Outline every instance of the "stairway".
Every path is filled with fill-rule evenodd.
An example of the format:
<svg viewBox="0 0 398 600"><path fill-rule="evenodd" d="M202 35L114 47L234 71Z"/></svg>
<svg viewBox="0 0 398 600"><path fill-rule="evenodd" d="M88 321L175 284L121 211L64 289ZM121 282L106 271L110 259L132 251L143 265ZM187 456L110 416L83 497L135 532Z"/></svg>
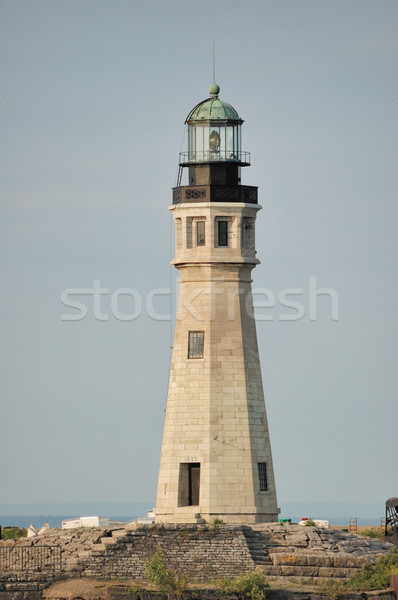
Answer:
<svg viewBox="0 0 398 600"><path fill-rule="evenodd" d="M272 562L268 552L266 536L260 532L254 531L250 528L246 527L244 529L244 535L246 539L247 545L252 558L255 564L259 566L266 565L272 565Z"/></svg>
<svg viewBox="0 0 398 600"><path fill-rule="evenodd" d="M243 531L250 554L257 568L265 574L275 580L288 578L292 582L299 582L303 579L312 579L316 581L333 578L342 579L357 575L360 571L364 559L352 557L333 552L324 552L320 541L315 541L316 533L303 530L301 538L295 540L296 546L289 537L289 529L277 528L273 532L264 526L258 525L254 527L244 527ZM310 535L317 547L304 544L304 535Z"/></svg>

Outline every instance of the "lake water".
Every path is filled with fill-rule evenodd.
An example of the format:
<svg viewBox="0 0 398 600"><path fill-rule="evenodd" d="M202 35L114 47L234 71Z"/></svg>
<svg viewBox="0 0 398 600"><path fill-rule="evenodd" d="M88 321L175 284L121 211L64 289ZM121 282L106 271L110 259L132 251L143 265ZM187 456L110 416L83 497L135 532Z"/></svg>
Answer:
<svg viewBox="0 0 398 600"><path fill-rule="evenodd" d="M51 528L60 528L62 524L62 521L69 519L78 518L83 515L74 515L54 515L32 516L4 516L0 515L0 524L2 527L11 526L25 528L32 524L37 528L39 528L44 525L48 521ZM137 519L138 517L134 515L125 515L121 516L115 516L109 517L111 520L127 522Z"/></svg>
<svg viewBox="0 0 398 600"><path fill-rule="evenodd" d="M44 525L44 523L49 522L49 526L53 528L60 528L63 521L68 519L77 518L81 516L90 516L88 515L54 515L32 516L4 516L0 515L0 525L3 526L27 527L32 523L37 529ZM358 525L363 526L380 526L380 518L358 518ZM348 526L348 519L336 517L329 518L322 516L322 518L328 520L333 525ZM109 516L110 520L127 522L132 521L139 517L136 515L131 515L113 516ZM292 522L298 522L301 517L292 517Z"/></svg>

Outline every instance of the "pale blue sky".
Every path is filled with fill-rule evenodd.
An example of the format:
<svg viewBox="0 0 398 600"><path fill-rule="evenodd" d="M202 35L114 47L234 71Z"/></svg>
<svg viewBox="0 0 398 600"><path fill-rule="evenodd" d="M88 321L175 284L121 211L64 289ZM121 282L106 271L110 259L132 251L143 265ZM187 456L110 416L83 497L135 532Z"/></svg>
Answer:
<svg viewBox="0 0 398 600"><path fill-rule="evenodd" d="M243 172L243 183L258 185L262 209L257 224L259 266L254 272L254 287L271 289L275 296L284 288L302 288L306 315L297 322L281 322L277 317L290 311L280 306L257 311L274 317L272 321L260 321L257 326L279 501L316 501L381 502L398 493L396 440L397 418L397 176L397 46L398 4L394 1L234 1L37 1L0 0L1 243L2 321L0 476L0 505L12 503L155 500L169 361L169 323L152 320L144 313L132 322L95 320L90 302L88 316L80 322L62 322L61 292L67 288L90 287L96 279L111 292L103 301L103 310L109 314L110 295L119 288L133 288L144 300L152 289L170 286L170 205L187 112L206 95L212 79L212 42L216 44L217 76L222 98L232 104L243 118L243 149L252 153L252 166ZM333 287L339 298L339 321L332 322L328 297L318 299L318 319L308 320L308 278L316 276L318 287ZM156 303L159 312L168 310L168 299ZM95 403L89 414L73 425Z"/></svg>

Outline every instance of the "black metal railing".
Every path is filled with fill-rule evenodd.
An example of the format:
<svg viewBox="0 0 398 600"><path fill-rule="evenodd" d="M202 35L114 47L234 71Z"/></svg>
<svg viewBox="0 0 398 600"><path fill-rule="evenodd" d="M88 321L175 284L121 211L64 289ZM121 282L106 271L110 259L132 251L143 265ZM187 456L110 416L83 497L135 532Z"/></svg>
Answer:
<svg viewBox="0 0 398 600"><path fill-rule="evenodd" d="M234 186L221 186L214 185L210 186L185 186L173 188L173 204L203 202L231 202L258 203L258 192L257 187L240 185Z"/></svg>
<svg viewBox="0 0 398 600"><path fill-rule="evenodd" d="M219 161L235 162L244 165L250 165L250 153L245 151L241 151L221 150L216 152L208 150L203 151L197 151L181 152L179 156L179 162L184 165L189 164L193 164L199 162L221 162Z"/></svg>
<svg viewBox="0 0 398 600"><path fill-rule="evenodd" d="M0 572L5 571L13 571L17 572L24 571L60 571L62 566L61 555L61 550L60 546L42 545L34 546L0 546Z"/></svg>

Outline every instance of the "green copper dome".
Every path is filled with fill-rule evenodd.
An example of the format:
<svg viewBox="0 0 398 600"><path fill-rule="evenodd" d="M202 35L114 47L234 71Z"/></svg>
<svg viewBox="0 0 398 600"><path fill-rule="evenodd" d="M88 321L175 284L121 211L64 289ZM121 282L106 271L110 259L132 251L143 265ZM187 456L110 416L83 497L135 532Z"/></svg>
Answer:
<svg viewBox="0 0 398 600"><path fill-rule="evenodd" d="M194 107L186 118L186 123L191 123L197 121L233 121L241 123L244 121L239 116L236 110L228 103L219 99L218 95L220 91L219 87L215 82L209 87L210 98L207 99L201 102Z"/></svg>

